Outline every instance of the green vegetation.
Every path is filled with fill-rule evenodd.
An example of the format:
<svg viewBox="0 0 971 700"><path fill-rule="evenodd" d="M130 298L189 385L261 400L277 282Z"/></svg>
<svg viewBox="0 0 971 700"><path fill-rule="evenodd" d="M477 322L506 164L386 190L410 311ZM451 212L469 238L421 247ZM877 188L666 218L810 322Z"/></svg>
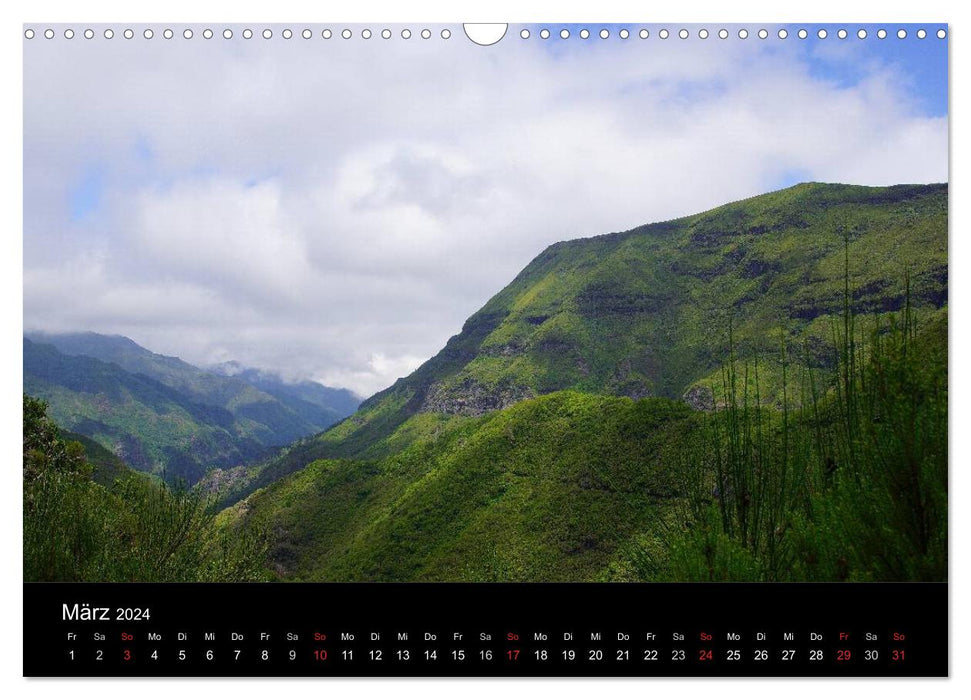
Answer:
<svg viewBox="0 0 971 700"><path fill-rule="evenodd" d="M628 538L651 524L658 509L673 497L678 446L697 432L699 417L685 405L664 399L639 400L559 392L480 417L442 426L436 438L417 440L401 452L378 460L321 460L263 489L225 514L228 523L239 519L276 533L271 557L280 576L311 580L589 580L601 577ZM424 429L405 423L399 431ZM408 422L431 422L421 415Z"/></svg>
<svg viewBox="0 0 971 700"><path fill-rule="evenodd" d="M685 219L550 247L470 320L433 360L364 403L359 413L250 472L226 502L254 493L222 514L224 525L272 529L271 562L280 578L305 580L943 580L946 576L947 186L872 188L809 184L741 202Z"/></svg>
<svg viewBox="0 0 971 700"><path fill-rule="evenodd" d="M636 398L656 396L685 401L698 410L711 408L711 392L730 353L729 324L732 328L732 350L742 362L760 357L760 402L779 408L782 401L782 369L778 360L780 343L805 350L821 383L830 379L837 359L830 328L842 318L844 290L849 282L851 309L860 323L873 323L879 314L901 310L905 303L905 279L910 279L910 302L915 312L929 315L947 302L947 185L906 185L879 188L809 183L726 205L701 214L612 234L554 244L537 256L513 281L470 318L441 351L412 374L365 401L356 414L256 469L227 495L228 504L318 459L373 459L407 447L407 440L388 440L411 417L425 413L470 417L501 409L528 398L563 390ZM789 401L797 404L803 397L790 394Z"/></svg>
<svg viewBox="0 0 971 700"><path fill-rule="evenodd" d="M635 581L946 580L947 567L947 185L866 188L808 183L678 220L549 247L467 322L439 354L324 433L299 440L265 461L210 471L194 492L171 491L142 477L92 483L80 448L44 438L29 450L25 417L25 567L39 578L200 580L268 576L288 580L363 581ZM213 405L167 406L168 385L134 374L138 382L105 382L106 412L120 410L143 433ZM255 559L266 532L265 575ZM205 493L220 504L218 517L201 503ZM90 366L89 375L114 377L102 366ZM169 558L169 541L185 545Z"/></svg>
<svg viewBox="0 0 971 700"><path fill-rule="evenodd" d="M115 481L129 476L129 469L121 459L94 440L83 435L60 429L60 437L65 443L78 442L84 450L87 463L92 466L92 479L96 482L105 486L111 486Z"/></svg>
<svg viewBox="0 0 971 700"><path fill-rule="evenodd" d="M89 462L82 443L63 439L57 427L47 416L45 402L23 395L23 482L24 580L29 581L247 581L264 579L263 562L265 546L252 528L243 533L214 527L215 514L198 494L182 490L172 490L164 484L121 468L119 477L109 484L94 482L91 477L97 468Z"/></svg>
<svg viewBox="0 0 971 700"><path fill-rule="evenodd" d="M195 484L211 467L228 467L253 462L274 452L275 448L326 428L355 407L352 395L309 383L290 385L252 371L244 373L250 381L203 371L178 359L151 353L125 337L85 334L35 335L24 339L24 392L47 400L53 418L65 428L98 442L135 469L159 475L172 485L180 480Z"/></svg>
<svg viewBox="0 0 971 700"><path fill-rule="evenodd" d="M382 458L367 460L319 460L259 491L222 515L224 524L274 531L270 557L278 577L297 580L439 581L754 580L946 580L947 467L946 314L939 313L920 328L908 309L842 341L834 383L820 383L811 363L783 362L783 403L778 409L761 403L760 361L726 363L719 411L702 413L665 398L638 400L560 391L473 419L421 414L408 420L387 441L411 437L410 446ZM788 392L804 394L796 407Z"/></svg>
<svg viewBox="0 0 971 700"><path fill-rule="evenodd" d="M683 500L673 516L656 529L659 547L645 548L638 560L641 575L649 579L692 580L816 580L939 581L947 579L947 327L945 314L935 314L922 329L909 308L857 333L855 320L847 308L842 327L833 330L839 352L833 387L820 387L807 362L800 383L804 408L793 412L787 399L779 412L760 408L757 377L752 393L738 373L757 374L757 362L739 369L733 361L725 369L724 409L708 416L708 441L680 474Z"/></svg>
<svg viewBox="0 0 971 700"><path fill-rule="evenodd" d="M862 318L903 308L905 277L910 274L912 304L919 309L938 309L946 300L947 248L947 186L906 186L883 188L806 184L725 206L706 213L610 235L555 244L542 253L468 321L446 349L411 376L363 404L366 412L395 395L411 398L410 410L437 410L474 415L523 397L567 389L614 395L682 397L685 391L720 367L728 355L727 327L733 323L736 350L741 357L775 357L780 329L796 345L843 312L844 239L848 237L853 311ZM778 398L779 381L762 385L765 400Z"/></svg>
<svg viewBox="0 0 971 700"><path fill-rule="evenodd" d="M267 430L281 435L276 444L287 443L309 432L319 432L355 410L360 401L348 391L329 388L314 382L285 383L275 375L243 367L237 363L225 363L210 371L201 369L176 358L153 353L125 337L86 332L58 334L34 333L26 336L31 342L52 346L64 355L86 357L113 364L130 373L143 375L179 392L194 403L222 407L235 414L260 414L268 419L262 426L250 425L255 437L261 438L260 430Z"/></svg>

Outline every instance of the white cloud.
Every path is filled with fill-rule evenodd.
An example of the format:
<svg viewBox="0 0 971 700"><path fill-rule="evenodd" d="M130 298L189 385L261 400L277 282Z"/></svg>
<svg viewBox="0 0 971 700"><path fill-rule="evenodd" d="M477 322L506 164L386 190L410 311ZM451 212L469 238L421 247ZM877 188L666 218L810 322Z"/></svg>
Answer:
<svg viewBox="0 0 971 700"><path fill-rule="evenodd" d="M788 172L806 173L807 179L874 184L947 180L947 121L921 116L898 71L870 57L827 55L825 61L854 60L867 67L850 87L812 72L805 54L734 42L608 42L552 51L539 42L504 41L488 50L464 42L302 42L32 43L25 46L25 323L29 328L94 330L127 334L152 349L202 364L229 359L299 377L313 377L367 394L388 385L438 350L471 314L553 241L617 230L691 213L767 190ZM96 207L80 221L71 220L71 195L92 165L104 172L104 190Z"/></svg>
<svg viewBox="0 0 971 700"><path fill-rule="evenodd" d="M174 277L190 280L218 289L226 296L236 299L244 298L255 304L280 298L287 303L297 300L310 274L301 232L290 219L283 203L279 184L263 183L247 187L231 179L210 178L183 181L164 191L142 191L135 196L129 227L135 258L148 260Z"/></svg>
<svg viewBox="0 0 971 700"><path fill-rule="evenodd" d="M339 370L326 371L313 375L314 380L329 386L358 386L384 388L388 382L388 377L402 377L409 374L420 366L427 358L406 355L390 358L380 353L376 353L367 358L367 369Z"/></svg>

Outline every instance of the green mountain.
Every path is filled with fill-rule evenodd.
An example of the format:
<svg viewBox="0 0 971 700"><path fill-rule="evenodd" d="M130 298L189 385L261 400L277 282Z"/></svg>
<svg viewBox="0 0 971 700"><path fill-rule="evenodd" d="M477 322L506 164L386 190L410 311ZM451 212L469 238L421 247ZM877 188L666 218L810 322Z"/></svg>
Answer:
<svg viewBox="0 0 971 700"><path fill-rule="evenodd" d="M151 352L123 336L112 336L87 332L60 334L34 333L25 335L28 339L53 346L66 355L85 356L114 364L131 373L145 375L181 392L195 402L223 407L237 415L253 418L274 433L275 437L261 436L273 444L282 445L309 434L319 432L354 412L361 400L348 390L331 388L309 381L288 383L271 373L244 367L236 363L225 363L210 370L200 369L180 359Z"/></svg>
<svg viewBox="0 0 971 700"><path fill-rule="evenodd" d="M272 373L242 366L231 361L212 368L214 372L246 383L275 398L309 423L321 426L316 433L355 412L362 400L349 390L331 388L313 381L286 382L277 375Z"/></svg>
<svg viewBox="0 0 971 700"><path fill-rule="evenodd" d="M349 581L495 581L581 581L602 579L616 561L623 561L626 542L650 525L659 507L675 495L678 446L698 432L701 423L687 405L663 399L636 400L559 391L478 417L465 419L430 434L417 424L410 427L427 434L396 454L379 460L320 460L270 485L222 514L227 523L241 520L274 536L270 558L278 576L300 580Z"/></svg>
<svg viewBox="0 0 971 700"><path fill-rule="evenodd" d="M301 441L239 479L226 494L229 504L317 459L380 458L408 446L415 430L409 419L416 416L474 417L557 391L570 390L606 396L657 397L682 400L699 409L710 409L721 366L729 357L730 338L740 359L762 357L760 396L766 405L781 401L780 342L809 354L812 365L824 373L835 363L832 326L842 311L845 287L849 285L851 310L863 320L903 308L908 283L912 307L931 312L947 302L947 185L904 185L884 188L808 183L727 205L703 213L622 232L552 244L464 324L439 353L406 378L366 400L355 414L320 436Z"/></svg>
<svg viewBox="0 0 971 700"><path fill-rule="evenodd" d="M551 245L465 323L442 351L409 376L364 402L357 413L320 435L297 442L275 458L249 469L227 490L223 524L274 533L270 562L282 578L309 580L624 580L650 578L761 579L932 578L946 576L946 495L946 423L947 185L862 187L808 183L695 215L624 232ZM907 489L917 490L912 502L936 507L915 526L895 504ZM853 550L841 522L893 536ZM893 566L874 568L890 549L908 547ZM890 424L900 405L915 413ZM842 485L839 474L856 474Z"/></svg>
<svg viewBox="0 0 971 700"><path fill-rule="evenodd" d="M342 409L317 406L298 396L284 396L283 400L240 379L203 371L176 358L157 355L122 337L86 334L36 335L24 339L24 392L48 401L51 415L64 428L97 441L134 468L165 475L168 480L198 481L211 467L229 467L262 459L277 447L322 430L343 416Z"/></svg>

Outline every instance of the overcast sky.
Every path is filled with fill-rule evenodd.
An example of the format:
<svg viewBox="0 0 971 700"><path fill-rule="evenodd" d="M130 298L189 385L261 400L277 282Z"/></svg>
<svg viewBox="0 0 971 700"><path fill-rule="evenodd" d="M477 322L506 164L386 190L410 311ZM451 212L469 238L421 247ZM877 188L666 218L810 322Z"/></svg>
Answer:
<svg viewBox="0 0 971 700"><path fill-rule="evenodd" d="M161 36L125 38L119 25L112 40L94 39L37 38L24 42L24 321L26 330L120 332L150 349L203 365L229 360L371 395L436 353L470 316L546 246L556 241L633 228L807 180L877 185L947 181L947 41L929 37L887 38L837 38L834 26L825 40L775 37L760 41L751 26L749 39L692 38L637 38L597 37L598 24L588 40L557 38L560 25L550 25L554 39L520 39L517 25L495 47L477 47L453 26L451 39L431 38L382 38L336 37L291 38L253 36L204 39L199 26L191 40Z"/></svg>

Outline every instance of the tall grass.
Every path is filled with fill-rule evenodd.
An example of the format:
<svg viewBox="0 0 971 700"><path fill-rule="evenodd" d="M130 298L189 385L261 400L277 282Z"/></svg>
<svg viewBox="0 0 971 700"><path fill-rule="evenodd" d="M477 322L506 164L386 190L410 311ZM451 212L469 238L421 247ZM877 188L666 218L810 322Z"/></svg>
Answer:
<svg viewBox="0 0 971 700"><path fill-rule="evenodd" d="M721 387L711 387L718 407L707 418L706 441L685 453L677 515L657 527L658 554L642 557L641 570L647 578L678 580L881 580L946 580L947 574L947 313L920 328L908 298L902 310L862 326L853 314L847 282L843 315L833 328L835 369L827 374L814 369L806 347L802 364L793 373L793 349L779 343L784 388L780 407L763 407L759 377L760 359L740 363L733 350L723 369Z"/></svg>

